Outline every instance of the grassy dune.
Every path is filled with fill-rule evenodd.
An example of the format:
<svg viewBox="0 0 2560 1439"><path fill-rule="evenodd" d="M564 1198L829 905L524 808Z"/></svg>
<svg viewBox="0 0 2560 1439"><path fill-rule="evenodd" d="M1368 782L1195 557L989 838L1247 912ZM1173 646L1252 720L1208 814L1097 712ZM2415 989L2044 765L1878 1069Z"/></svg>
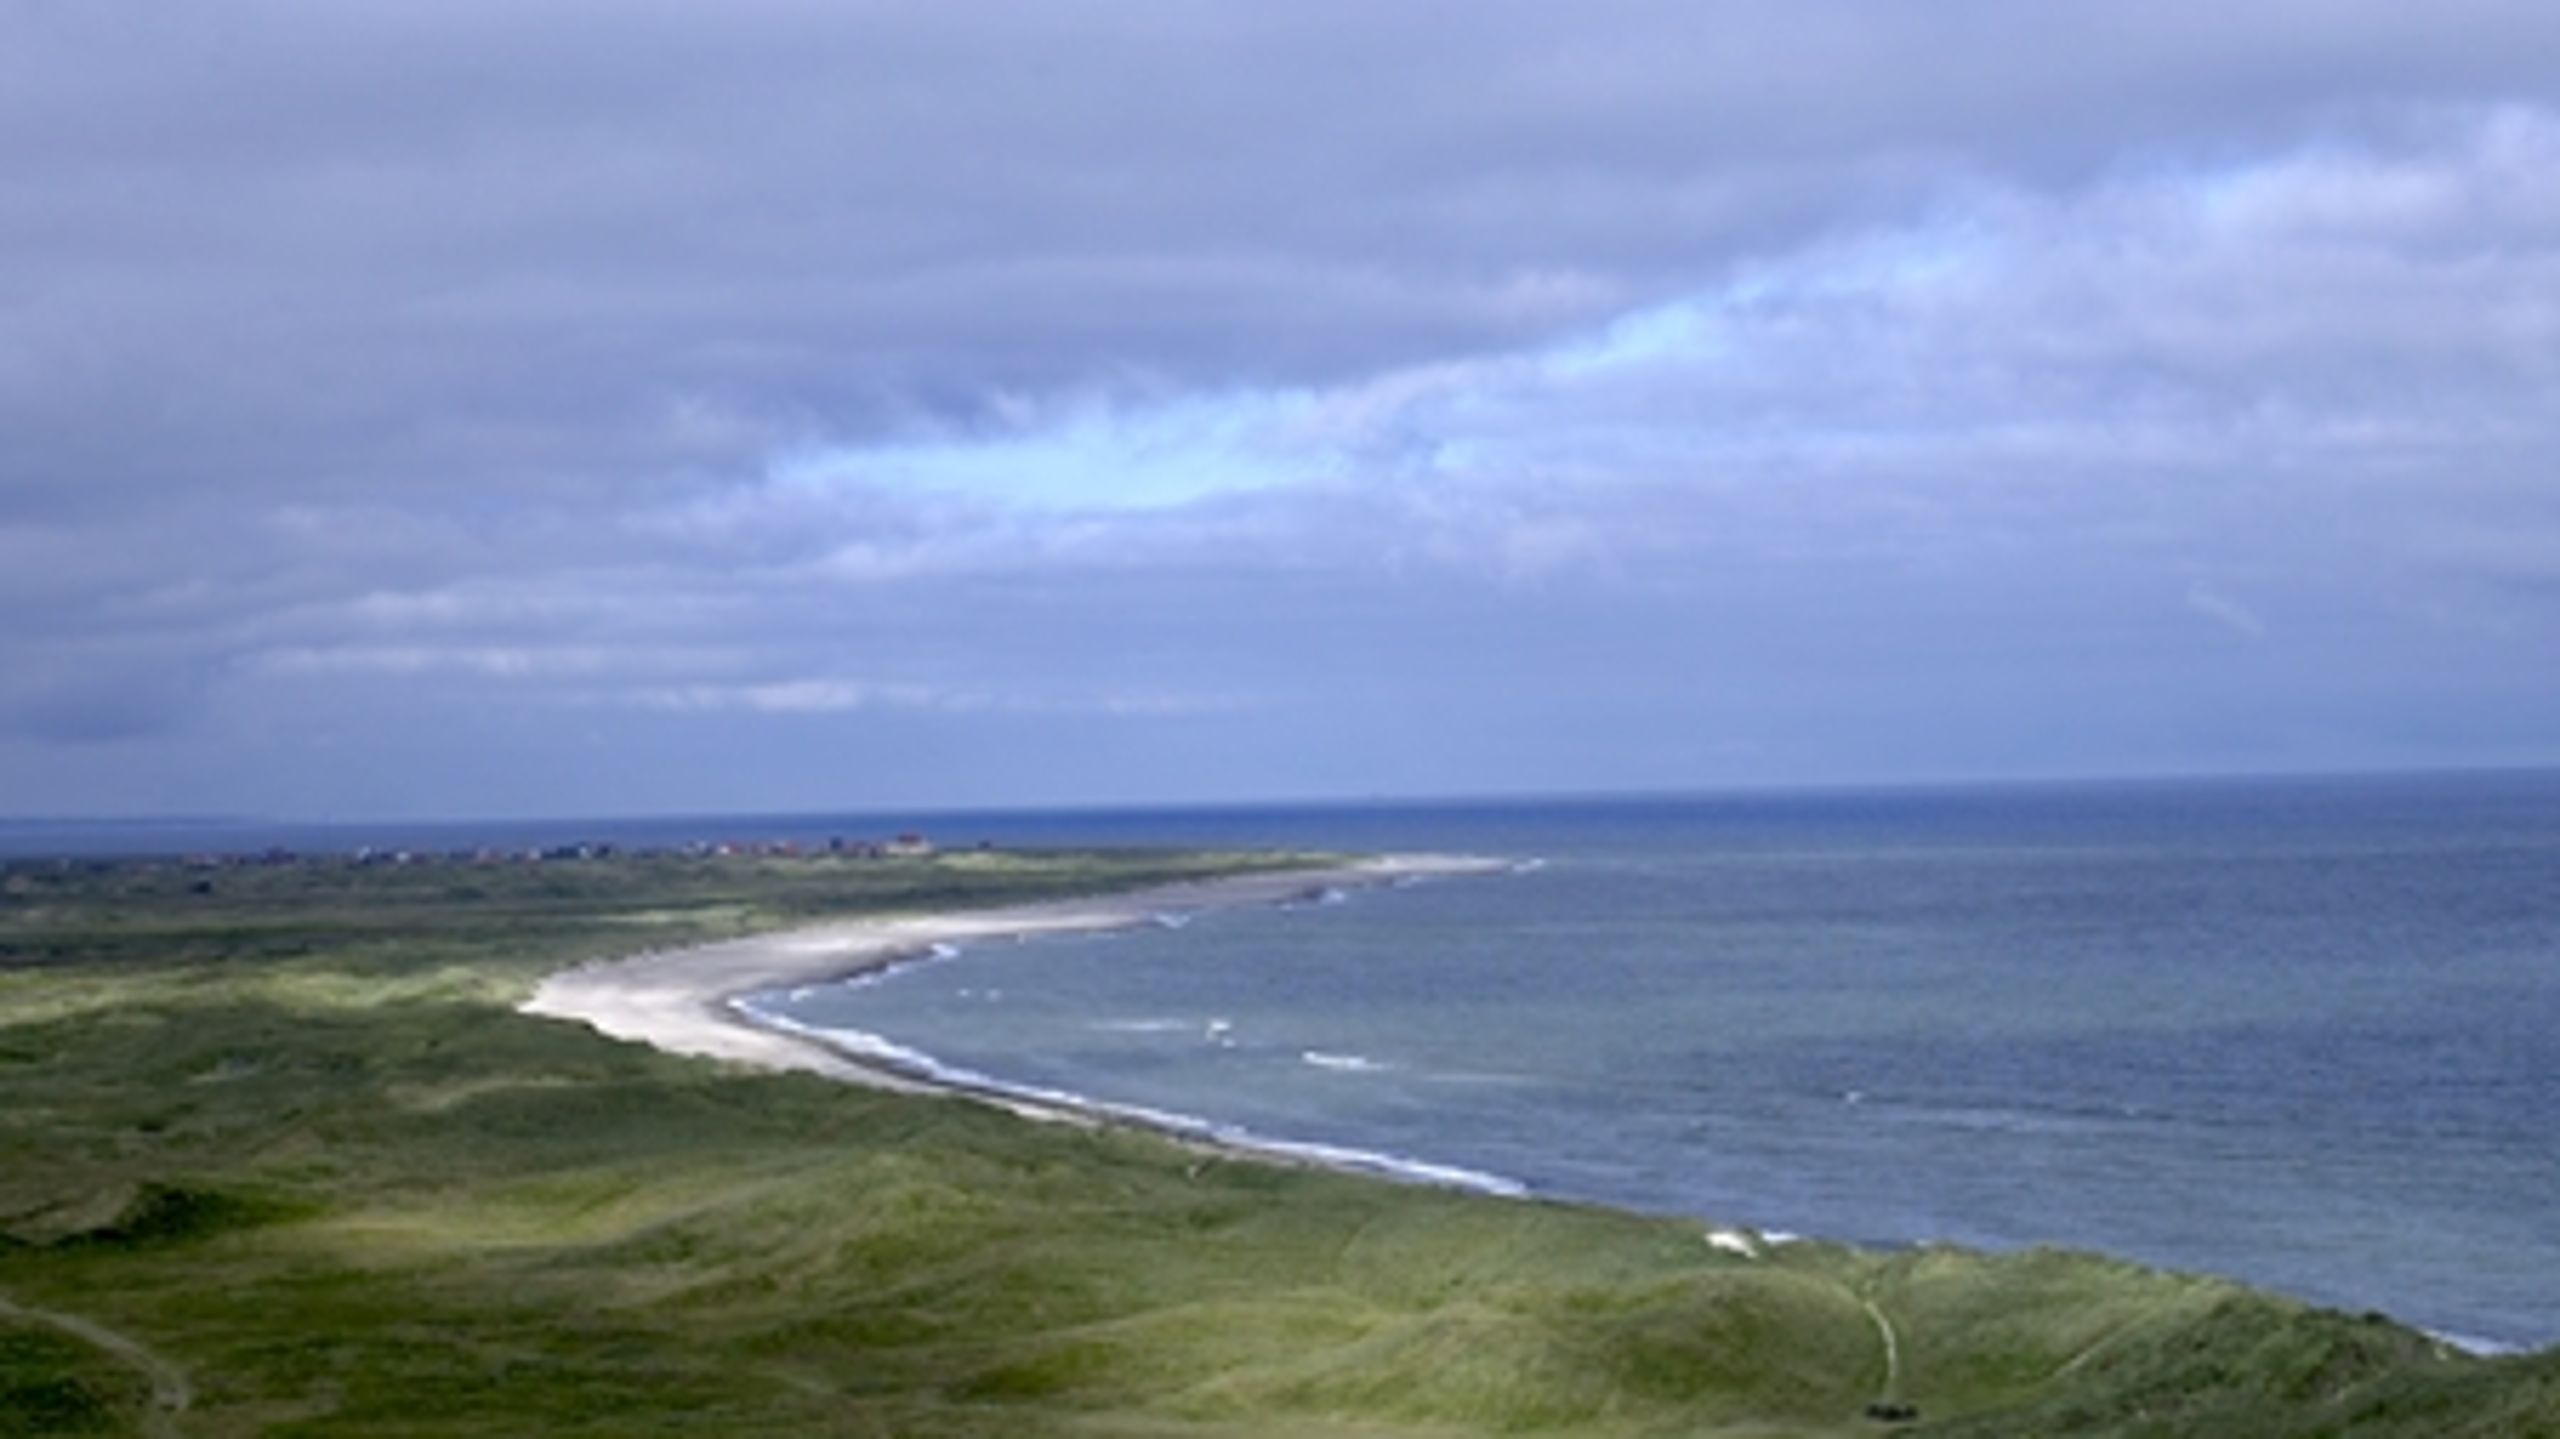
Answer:
<svg viewBox="0 0 2560 1439"><path fill-rule="evenodd" d="M0 1433L1126 1435L1865 1434L1871 1402L1916 1406L1915 1432L1957 1434L2560 1434L2560 1355L2477 1361L2384 1321L2316 1312L2226 1284L2065 1254L1871 1253L1806 1243L1747 1257L1708 1245L1701 1224L1468 1196L1207 1157L1146 1136L1026 1122L967 1103L718 1070L511 1012L535 975L576 959L859 910L991 903L1197 875L1247 859L1068 855L877 862L636 859L535 869L225 871L205 895L182 870L10 868L1 880L0 1125Z"/></svg>

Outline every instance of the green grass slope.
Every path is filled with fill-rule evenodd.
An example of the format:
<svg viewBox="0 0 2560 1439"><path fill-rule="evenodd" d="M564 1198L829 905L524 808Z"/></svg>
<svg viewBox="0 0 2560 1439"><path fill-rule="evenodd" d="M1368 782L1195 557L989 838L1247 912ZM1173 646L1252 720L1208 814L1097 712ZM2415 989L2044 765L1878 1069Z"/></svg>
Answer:
<svg viewBox="0 0 2560 1439"><path fill-rule="evenodd" d="M2103 1434L2560 1434L2556 1356L2482 1362L2386 1323L2312 1311L2232 1286L2070 1254L1872 1253L1806 1243L1747 1257L1709 1246L1699 1223L1453 1194L1207 1156L1148 1136L1028 1122L959 1100L907 1097L681 1061L509 1009L535 974L578 958L854 909L1002 901L1211 871L1208 857L965 857L927 863L625 861L569 872L227 872L209 897L178 871L10 869L0 933L23 967L0 973L0 1434L1590 1435ZM1879 1400L1916 1407L1918 1424L1887 1427L1866 1413Z"/></svg>

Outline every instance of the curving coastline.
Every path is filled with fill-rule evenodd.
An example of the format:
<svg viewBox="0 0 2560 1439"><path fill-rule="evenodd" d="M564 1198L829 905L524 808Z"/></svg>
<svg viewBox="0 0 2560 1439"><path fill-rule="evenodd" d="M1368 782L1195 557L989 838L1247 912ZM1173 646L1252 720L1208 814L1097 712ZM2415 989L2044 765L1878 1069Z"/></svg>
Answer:
<svg viewBox="0 0 2560 1439"><path fill-rule="evenodd" d="M1391 854L1340 865L1236 875L1116 893L987 909L848 920L584 965L547 976L519 1009L528 1014L581 1022L608 1036L645 1043L667 1052L905 1091L959 1094L1034 1118L1145 1128L1195 1146L1271 1160L1499 1190L1503 1182L1463 1171L1375 1163L1373 1156L1321 1146L1235 1134L1186 1119L995 1084L903 1062L890 1053L860 1053L752 1006L750 996L793 986L836 981L934 956L951 945L1182 923L1201 912L1336 900L1345 892L1445 877L1508 872L1512 860L1441 854Z"/></svg>
<svg viewBox="0 0 2560 1439"><path fill-rule="evenodd" d="M1520 873L1543 861L1406 852L1331 866L1309 866L1017 905L834 921L714 943L593 962L551 974L517 1007L524 1013L582 1023L608 1036L645 1043L662 1051L776 1071L797 1071L881 1089L966 1098L1039 1121L1144 1131L1204 1154L1508 1196L1526 1196L1530 1188L1503 1176L1391 1153L1270 1135L1199 1117L1005 1080L946 1064L877 1036L805 1024L759 1003L799 986L837 982L949 956L955 946L1048 936L1183 926L1195 915L1224 910L1340 903L1348 893L1448 877ZM2464 1353L2487 1357L2535 1352L2535 1345L2428 1328L2429 1337ZM1790 1243L1792 1232L1752 1232L1759 1243Z"/></svg>

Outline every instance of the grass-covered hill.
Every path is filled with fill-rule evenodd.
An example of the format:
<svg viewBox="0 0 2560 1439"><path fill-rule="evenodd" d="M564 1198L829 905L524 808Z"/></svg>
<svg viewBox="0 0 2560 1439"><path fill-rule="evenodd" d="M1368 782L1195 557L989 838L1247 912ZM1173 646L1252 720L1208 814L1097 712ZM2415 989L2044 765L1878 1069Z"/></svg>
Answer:
<svg viewBox="0 0 2560 1439"><path fill-rule="evenodd" d="M1202 856L963 856L932 860L626 858L568 865L238 869L17 864L0 871L0 1434L1461 1435L2560 1434L2560 1354L2480 1361L2380 1319L2323 1313L2213 1280L2165 1275L2086 1256L1711 1245L1703 1223L1463 1195L1205 1156L1147 1136L1028 1122L960 1100L909 1097L685 1062L511 1010L538 974L576 960L863 910L1001 902L1197 875L1264 860Z"/></svg>

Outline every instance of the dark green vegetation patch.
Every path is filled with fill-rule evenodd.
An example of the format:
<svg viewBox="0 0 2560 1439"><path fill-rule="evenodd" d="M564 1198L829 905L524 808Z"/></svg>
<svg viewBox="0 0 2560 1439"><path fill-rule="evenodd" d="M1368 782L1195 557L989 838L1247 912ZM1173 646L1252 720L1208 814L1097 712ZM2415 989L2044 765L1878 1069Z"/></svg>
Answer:
<svg viewBox="0 0 2560 1439"><path fill-rule="evenodd" d="M144 1384L111 1359L80 1340L0 1311L0 1436L108 1434L127 1433L148 1400Z"/></svg>
<svg viewBox="0 0 2560 1439"><path fill-rule="evenodd" d="M926 861L638 859L534 868L225 870L208 895L184 869L12 868L0 937L20 967L0 974L0 1433L1133 1435L1782 1434L2560 1434L2560 1355L2483 1362L2384 1322L2319 1312L2227 1285L2068 1254L1864 1253L1812 1243L1747 1256L1709 1244L1700 1224L1452 1194L1203 1156L1147 1136L1024 1122L959 1100L902 1097L679 1060L511 1010L538 974L577 960L858 911L1002 902L1193 876L1264 861L1203 856L973 855Z"/></svg>

